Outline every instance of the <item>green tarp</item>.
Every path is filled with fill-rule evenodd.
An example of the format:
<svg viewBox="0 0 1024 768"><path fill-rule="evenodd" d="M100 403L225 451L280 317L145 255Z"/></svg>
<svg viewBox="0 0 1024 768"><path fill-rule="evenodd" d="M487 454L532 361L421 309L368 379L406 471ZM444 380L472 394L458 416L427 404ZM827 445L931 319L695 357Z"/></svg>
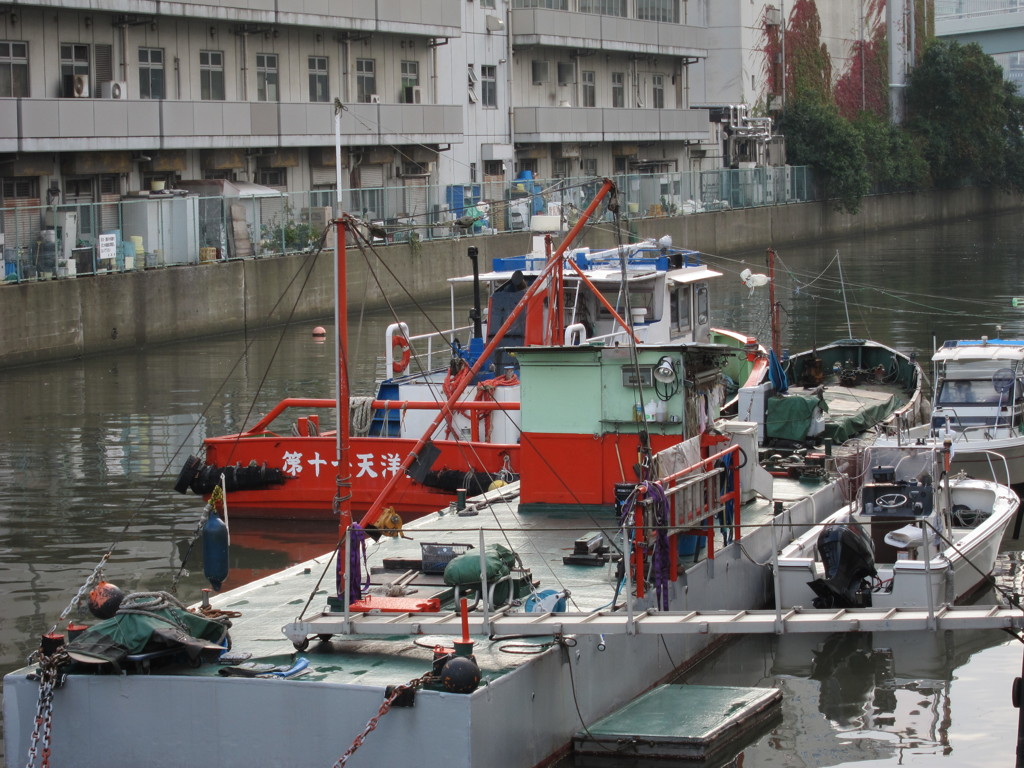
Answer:
<svg viewBox="0 0 1024 768"><path fill-rule="evenodd" d="M783 397L772 397L767 400L765 431L766 438L801 442L805 440L812 421L815 408L821 408L824 412L829 409L821 395L790 394Z"/></svg>
<svg viewBox="0 0 1024 768"><path fill-rule="evenodd" d="M852 437L878 424L904 403L895 395L875 391L844 388L830 388L828 404L820 393L800 394L791 392L785 396L769 398L766 409L765 438L803 442L812 423L815 407L821 408L825 416L824 430L820 438L830 438L835 445L843 444Z"/></svg>
<svg viewBox="0 0 1024 768"><path fill-rule="evenodd" d="M109 662L119 666L131 655L178 648L194 660L205 649L222 644L231 622L216 621L177 607L169 606L142 613L120 613L89 628L67 645L67 653L78 660L98 663Z"/></svg>

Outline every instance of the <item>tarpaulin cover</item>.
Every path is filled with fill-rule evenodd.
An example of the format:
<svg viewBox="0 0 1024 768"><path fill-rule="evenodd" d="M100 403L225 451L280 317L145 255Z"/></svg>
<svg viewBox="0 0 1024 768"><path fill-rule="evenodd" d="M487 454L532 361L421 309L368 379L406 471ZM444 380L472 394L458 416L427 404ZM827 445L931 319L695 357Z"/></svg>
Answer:
<svg viewBox="0 0 1024 768"><path fill-rule="evenodd" d="M892 413L904 405L904 400L897 395L878 392L862 393L854 389L848 394L837 391L830 396L831 409L825 425L824 436L831 438L834 444L838 445L858 434L879 424Z"/></svg>
<svg viewBox="0 0 1024 768"><path fill-rule="evenodd" d="M444 583L450 586L473 587L481 585L481 556L477 550L456 557L449 562L444 571ZM508 576L516 564L516 556L511 550L495 542L486 546L483 551L488 585L493 588L498 580ZM501 604L508 600L510 585L507 583L497 584L492 593L496 603Z"/></svg>
<svg viewBox="0 0 1024 768"><path fill-rule="evenodd" d="M815 407L827 412L828 407L820 394L807 395L797 394L790 394L784 397L773 397L767 400L765 430L766 438L788 440L798 442L805 440L813 419Z"/></svg>
<svg viewBox="0 0 1024 768"><path fill-rule="evenodd" d="M120 613L89 628L67 645L67 653L101 662L110 662L119 666L130 655L179 647L194 660L204 649L221 644L227 632L229 624L213 620L177 607L165 607L146 613Z"/></svg>
<svg viewBox="0 0 1024 768"><path fill-rule="evenodd" d="M481 557L479 552L471 552L454 557L446 567L444 573L444 583L450 586L463 586L481 584ZM498 579L509 575L515 564L515 556L513 552L500 544L495 543L487 545L484 549L484 558L486 565L486 573L488 582L492 584Z"/></svg>

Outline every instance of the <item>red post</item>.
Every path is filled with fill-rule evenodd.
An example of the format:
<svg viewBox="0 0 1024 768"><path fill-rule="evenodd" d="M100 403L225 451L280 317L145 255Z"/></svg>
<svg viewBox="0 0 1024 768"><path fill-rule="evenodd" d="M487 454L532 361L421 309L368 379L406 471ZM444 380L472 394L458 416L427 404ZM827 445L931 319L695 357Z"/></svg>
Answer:
<svg viewBox="0 0 1024 768"><path fill-rule="evenodd" d="M338 466L336 495L333 502L339 517L339 541L344 541L347 532L352 523L351 490L351 477L348 463L349 441L349 390L347 356L348 349L347 340L346 227L344 218L339 218L335 221L336 237L335 281L335 321L337 333L336 386L337 429L336 450ZM348 565L339 554L339 575L343 576Z"/></svg>

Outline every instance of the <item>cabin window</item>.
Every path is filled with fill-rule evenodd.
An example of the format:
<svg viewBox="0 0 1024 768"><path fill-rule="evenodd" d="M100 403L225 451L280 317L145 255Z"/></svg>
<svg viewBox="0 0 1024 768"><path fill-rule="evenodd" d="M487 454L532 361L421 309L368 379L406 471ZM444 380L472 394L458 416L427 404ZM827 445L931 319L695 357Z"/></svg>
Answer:
<svg viewBox="0 0 1024 768"><path fill-rule="evenodd" d="M654 320L654 293L650 288L634 288L630 291L629 304L631 310L643 309L645 313L641 322L650 322ZM618 288L610 288L601 291L602 295L623 319L627 319L625 315L625 307L624 296ZM612 316L603 304L598 308L598 315L600 319L611 319Z"/></svg>
<svg viewBox="0 0 1024 768"><path fill-rule="evenodd" d="M683 333L691 331L690 288L687 284L673 287L670 293L670 307L672 322L671 330L676 333Z"/></svg>
<svg viewBox="0 0 1024 768"><path fill-rule="evenodd" d="M954 406L966 404L997 405L1000 401L1000 393L994 389L991 380L987 379L978 380L962 379L948 379L942 382L938 396L938 405ZM1008 403L1010 399L1003 395L1004 402Z"/></svg>
<svg viewBox="0 0 1024 768"><path fill-rule="evenodd" d="M701 284L696 289L696 294L695 298L696 306L696 321L698 325L704 325L708 323L709 315L709 302L708 289L706 284Z"/></svg>

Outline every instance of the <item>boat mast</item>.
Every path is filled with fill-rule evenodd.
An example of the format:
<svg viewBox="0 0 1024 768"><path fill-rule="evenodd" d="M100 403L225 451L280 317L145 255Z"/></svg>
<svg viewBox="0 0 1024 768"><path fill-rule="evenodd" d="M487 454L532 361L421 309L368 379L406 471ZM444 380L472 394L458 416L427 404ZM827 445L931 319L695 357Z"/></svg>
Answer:
<svg viewBox="0 0 1024 768"><path fill-rule="evenodd" d="M334 105L337 217L334 222L336 234L334 296L336 339L336 352L335 369L337 426L336 433L337 487L333 505L334 512L339 515L339 541L343 540L352 522L351 503L351 477L347 459L349 440L349 388L347 358L347 315L346 240L347 226L342 214L341 153L341 139L340 122L344 104L336 97Z"/></svg>
<svg viewBox="0 0 1024 768"><path fill-rule="evenodd" d="M337 353L335 370L337 422L336 455L338 469L336 494L333 501L334 512L339 515L339 535L343 538L352 521L351 499L351 477L347 459L349 450L349 381L347 359L347 307L346 284L346 222L340 216L335 222L337 240L335 266L335 316Z"/></svg>
<svg viewBox="0 0 1024 768"><path fill-rule="evenodd" d="M771 348L775 353L777 359L781 359L780 327L779 316L779 307L775 299L775 261L776 253L774 249L769 247L766 254L768 266L770 315Z"/></svg>

